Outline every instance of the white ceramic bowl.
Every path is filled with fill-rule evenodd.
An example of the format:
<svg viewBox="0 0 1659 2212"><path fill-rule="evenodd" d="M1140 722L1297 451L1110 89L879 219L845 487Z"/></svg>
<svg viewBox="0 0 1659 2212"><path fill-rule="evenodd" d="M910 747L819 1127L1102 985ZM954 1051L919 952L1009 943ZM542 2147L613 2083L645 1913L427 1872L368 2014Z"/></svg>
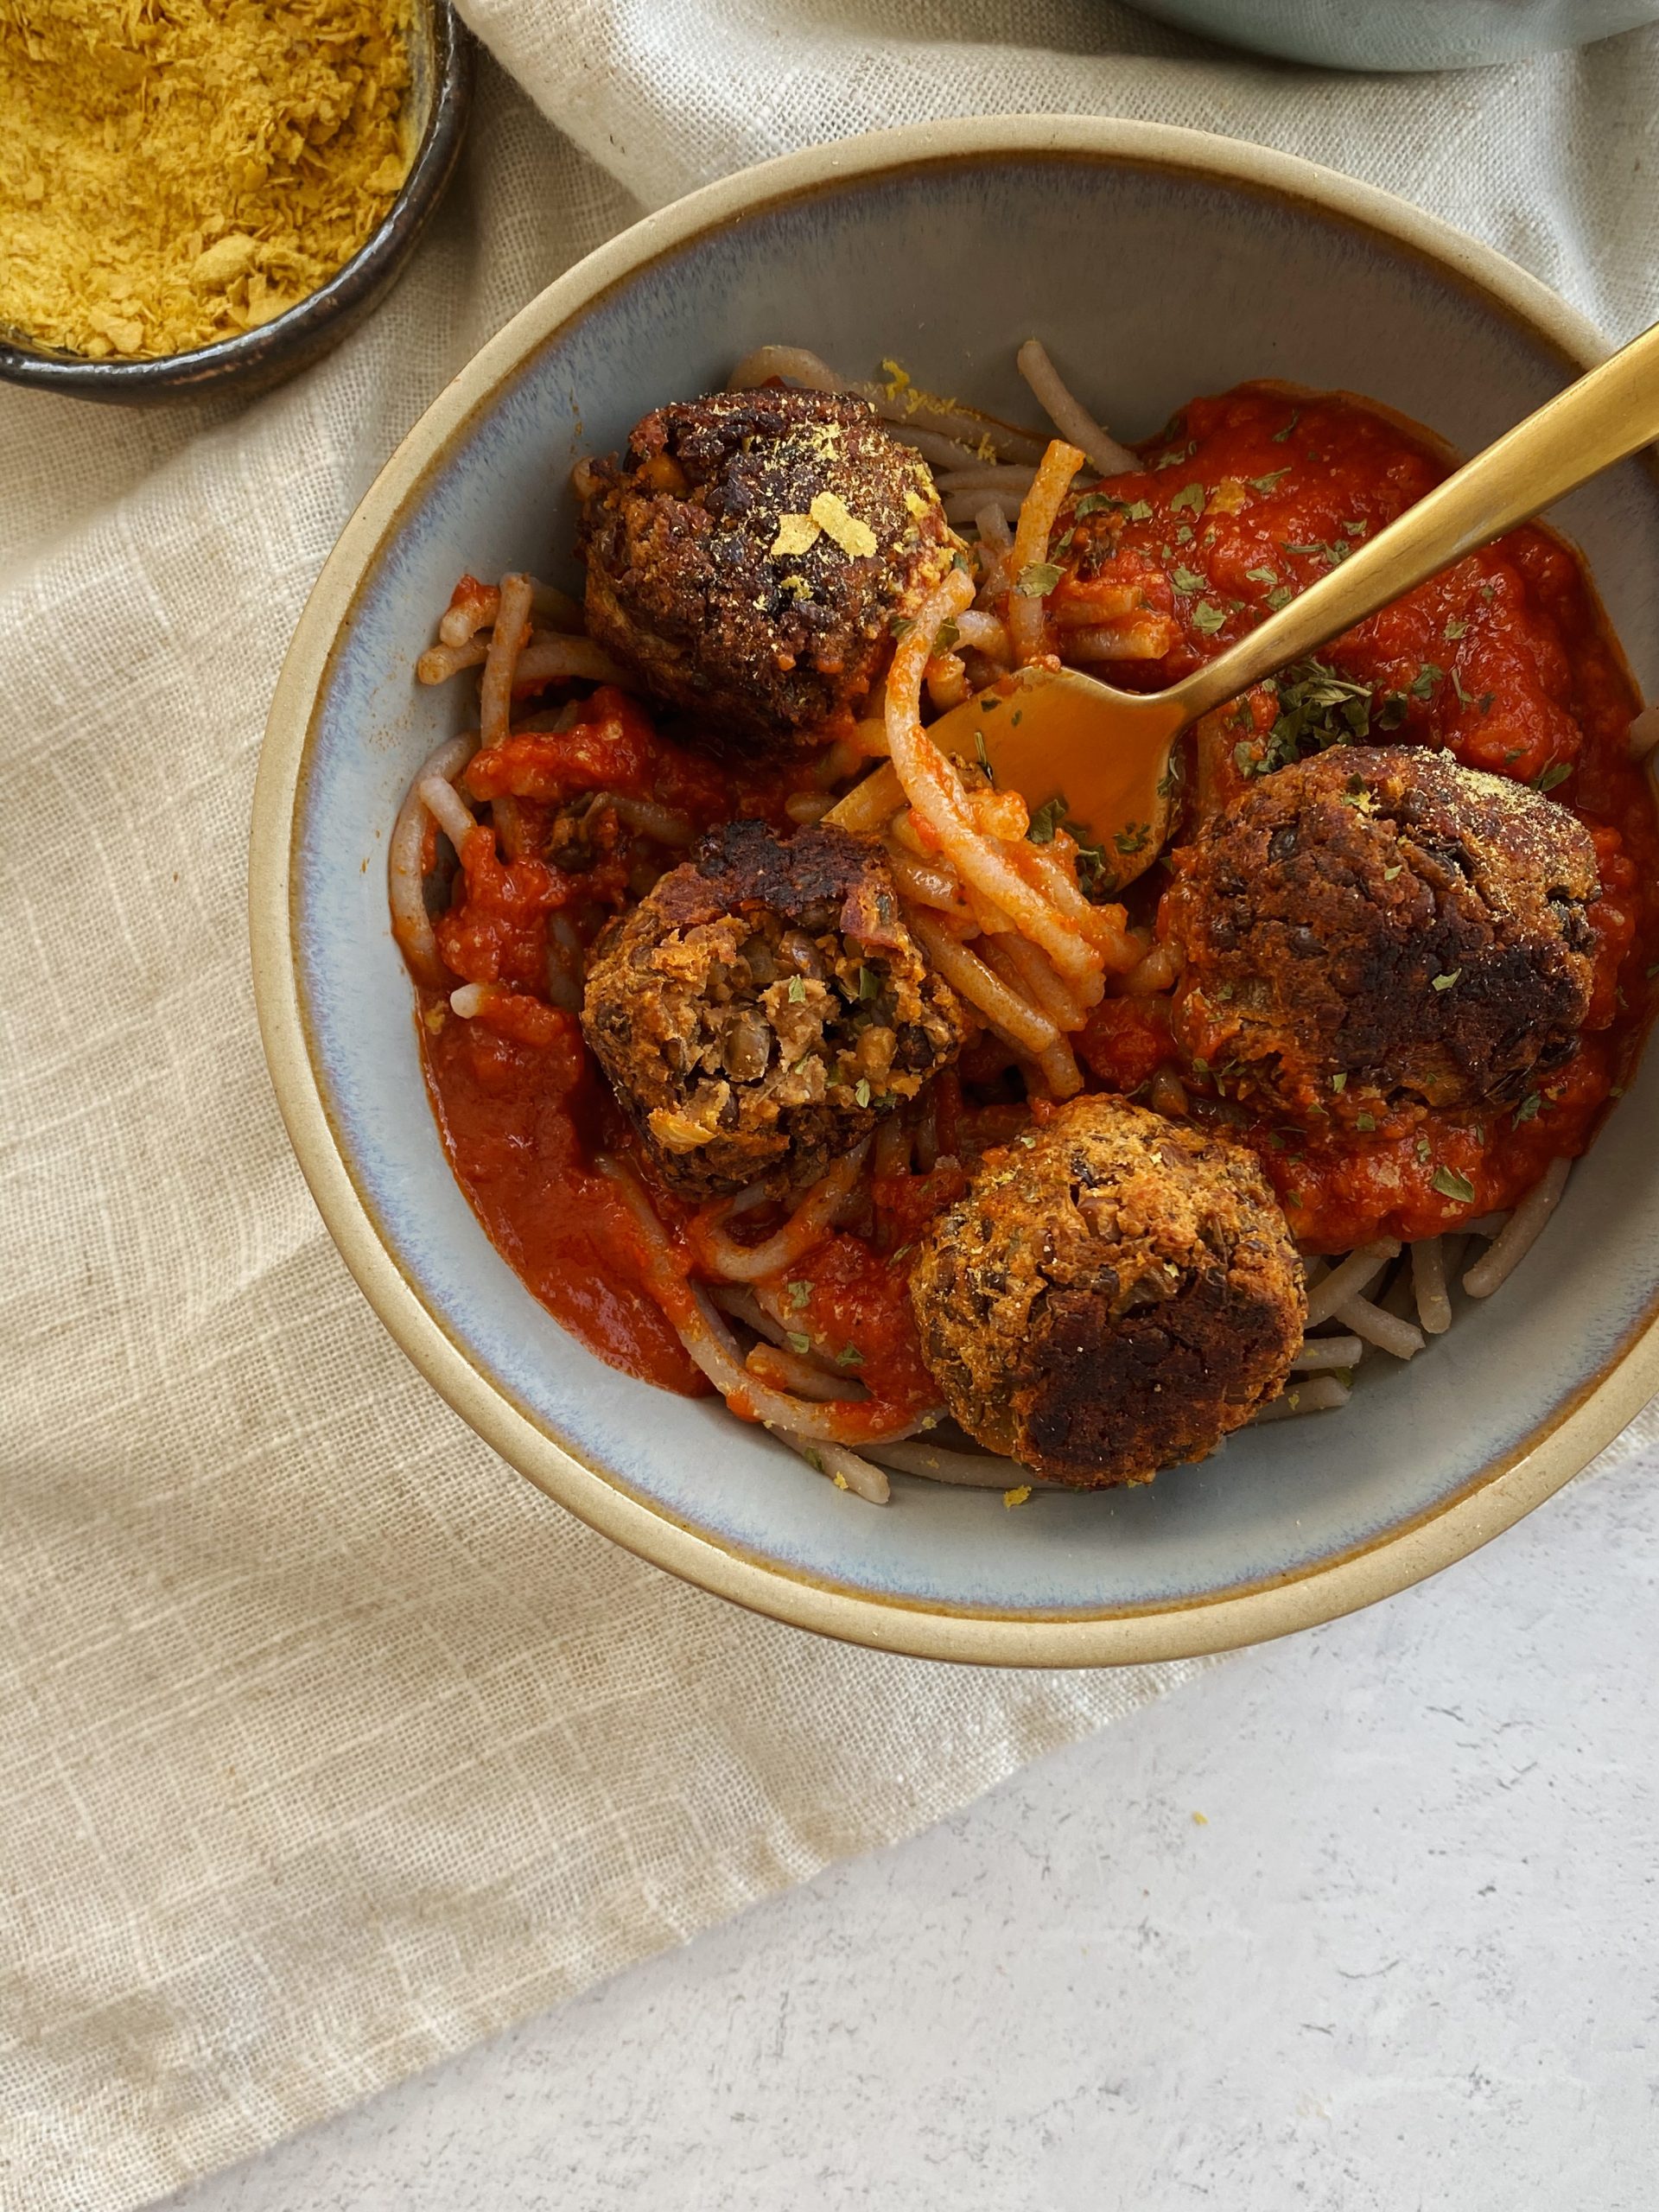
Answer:
<svg viewBox="0 0 1659 2212"><path fill-rule="evenodd" d="M1537 1250L1501 1296L1469 1312L1409 1367L1370 1362L1345 1412L1241 1433L1217 1457L1128 1493L1037 1496L1026 1507L898 1478L886 1511L853 1502L718 1405L658 1393L605 1367L560 1330L490 1246L447 1168L420 1077L409 984L387 927L385 839L413 766L454 726L461 702L415 687L410 671L456 575L523 566L571 582L569 467L582 452L612 448L651 405L718 385L739 354L768 339L808 345L857 374L896 354L927 385L1025 416L1012 354L1035 331L1121 435L1147 434L1188 397L1262 375L1366 391L1471 449L1491 439L1603 351L1594 332L1518 269L1395 200L1295 161L1217 137L1122 123L1025 118L916 128L812 151L736 176L650 219L588 258L521 313L444 392L398 449L340 538L302 620L273 703L255 806L251 893L256 989L271 1071L299 1158L345 1258L390 1330L443 1395L515 1467L616 1541L718 1593L806 1627L927 1656L1008 1663L1106 1663L1192 1653L1278 1634L1378 1598L1460 1556L1550 1494L1626 1422L1659 1383L1659 1178L1648 1139L1659 1067L1617 1109ZM1631 463L1567 501L1558 519L1587 549L1640 679L1659 682L1659 489Z"/></svg>

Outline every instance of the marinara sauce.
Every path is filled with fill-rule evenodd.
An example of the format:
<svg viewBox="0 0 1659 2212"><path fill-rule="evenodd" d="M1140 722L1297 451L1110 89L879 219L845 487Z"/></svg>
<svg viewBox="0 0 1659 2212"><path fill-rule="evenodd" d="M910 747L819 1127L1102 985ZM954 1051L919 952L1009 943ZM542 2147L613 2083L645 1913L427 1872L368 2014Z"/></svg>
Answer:
<svg viewBox="0 0 1659 2212"><path fill-rule="evenodd" d="M1365 1133L1249 1122L1198 1081L1188 1084L1195 1113L1224 1118L1259 1154L1305 1249L1339 1252L1381 1234L1421 1238L1515 1203L1554 1157L1581 1153L1630 1069L1649 1018L1649 976L1659 952L1659 839L1648 779L1627 745L1638 700L1580 564L1550 532L1528 526L1469 557L1326 647L1319 661L1365 695L1375 741L1445 746L1466 765L1529 782L1573 810L1593 832L1601 860L1598 1010L1613 1018L1516 1108L1415 1114ZM550 918L617 911L636 893L622 860L588 854L575 873L540 857L504 858L488 830L468 838L455 899L435 925L441 954L459 980L495 986L474 1020L455 1019L440 994L422 994L422 1049L434 1106L454 1169L493 1243L561 1323L612 1364L671 1389L707 1388L649 1294L639 1230L594 1155L632 1147L626 1121L586 1053L576 1020L545 996ZM1068 569L1060 590L1122 606L1126 585L1167 650L1107 669L1112 682L1156 690L1210 658L1402 512L1446 474L1447 461L1424 436L1357 402L1249 386L1191 404L1144 452L1142 469L1095 489L1113 524L1110 551L1086 576ZM535 856L561 807L603 785L666 803L700 829L743 813L785 821L784 800L810 772L737 778L667 741L635 703L601 690L569 733L517 735L469 771L470 786L515 826L506 846ZM877 1179L863 1218L826 1240L789 1288L815 1338L844 1339L849 1367L889 1407L930 1399L906 1295L909 1249L965 1179L954 1160L930 1174ZM1274 766L1282 702L1267 685L1209 721L1198 736L1196 787L1202 806L1224 806ZM1096 1084L1132 1094L1174 1058L1162 999L1110 996L1076 1043ZM968 1159L1016 1114L1006 1103L982 1107L980 1141L951 1141L963 1089L949 1080L941 1091L940 1150ZM651 1192L689 1269L688 1210L653 1182Z"/></svg>
<svg viewBox="0 0 1659 2212"><path fill-rule="evenodd" d="M1592 1020L1612 1020L1588 1033L1573 1058L1512 1108L1414 1114L1364 1132L1297 1129L1259 1119L1236 1130L1260 1153L1299 1241L1313 1251L1343 1251L1378 1235L1421 1238L1514 1204L1555 1157L1580 1154L1632 1063L1649 1020L1651 971L1659 942L1655 889L1659 838L1646 771L1630 755L1628 728L1641 704L1581 564L1548 531L1527 525L1459 563L1323 649L1320 664L1369 694L1372 741L1440 746L1469 766L1526 781L1577 813L1596 838L1603 894L1590 910L1601 939ZM1359 403L1250 386L1192 404L1147 449L1146 471L1106 487L1122 504L1114 555L1096 573L1121 583L1136 580L1145 607L1165 620L1174 639L1163 660L1116 669L1114 680L1160 689L1213 656L1333 566L1440 480L1448 463L1420 433ZM1205 808L1224 808L1284 759L1274 747L1282 702L1267 685L1210 721L1198 738L1198 791ZM1105 1002L1082 1045L1100 1078L1129 1090L1173 1055L1160 1005L1119 999ZM1198 1111L1221 1104L1194 1084Z"/></svg>

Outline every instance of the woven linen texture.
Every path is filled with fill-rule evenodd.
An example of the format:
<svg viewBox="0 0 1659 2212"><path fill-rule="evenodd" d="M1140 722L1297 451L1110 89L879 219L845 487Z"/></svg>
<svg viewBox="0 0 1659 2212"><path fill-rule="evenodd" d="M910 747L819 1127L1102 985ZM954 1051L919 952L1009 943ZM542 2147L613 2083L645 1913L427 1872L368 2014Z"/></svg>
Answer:
<svg viewBox="0 0 1659 2212"><path fill-rule="evenodd" d="M1637 173L1659 153L1659 41L1649 36L1483 77L1384 83L1238 65L1105 5L690 1L473 0L467 10L519 84L486 63L464 174L399 293L340 354L277 394L129 412L0 391L0 1204L10 1259L0 1285L0 2196L4 2212L117 2212L251 2152L845 1854L913 1831L1038 1752L1124 1713L1193 1669L1075 1676L976 1674L845 1649L750 1618L684 1588L594 1538L498 1462L416 1378L349 1283L288 1154L254 1033L243 916L246 824L259 732L283 647L327 548L385 455L435 391L528 296L648 206L740 163L815 139L927 114L1040 107L1154 116L1268 139L1402 188L1510 250L1619 334L1655 311L1656 215Z"/></svg>

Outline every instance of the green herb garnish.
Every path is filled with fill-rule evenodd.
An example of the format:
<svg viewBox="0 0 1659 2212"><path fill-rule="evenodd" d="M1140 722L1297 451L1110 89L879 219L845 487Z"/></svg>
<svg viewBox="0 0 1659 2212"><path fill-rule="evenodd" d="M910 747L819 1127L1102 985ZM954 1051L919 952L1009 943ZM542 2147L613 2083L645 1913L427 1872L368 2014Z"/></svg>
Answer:
<svg viewBox="0 0 1659 2212"><path fill-rule="evenodd" d="M1048 562L1029 563L1023 569L1014 585L1015 594L1027 598L1042 598L1052 593L1059 583L1061 572L1058 564Z"/></svg>

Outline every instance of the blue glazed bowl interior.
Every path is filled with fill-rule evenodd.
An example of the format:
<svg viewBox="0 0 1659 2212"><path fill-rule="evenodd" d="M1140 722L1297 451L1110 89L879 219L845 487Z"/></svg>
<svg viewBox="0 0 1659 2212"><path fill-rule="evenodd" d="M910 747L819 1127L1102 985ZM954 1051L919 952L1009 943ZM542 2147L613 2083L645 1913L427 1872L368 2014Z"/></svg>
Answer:
<svg viewBox="0 0 1659 2212"><path fill-rule="evenodd" d="M1131 1493L1035 1496L1027 1507L898 1477L888 1510L861 1506L717 1405L654 1391L609 1369L562 1332L492 1249L448 1170L421 1079L409 982L387 926L386 836L414 766L467 711L458 690L419 690L410 671L458 574L526 567L575 588L569 469L581 454L613 448L652 405L719 385L741 353L766 340L808 345L855 375L895 356L925 385L1030 420L1013 353L1033 332L1120 436L1147 434L1186 397L1259 376L1366 391L1472 450L1543 400L1570 372L1548 344L1482 292L1414 251L1304 202L1147 163L990 156L834 184L721 226L623 282L524 359L433 464L369 566L319 695L302 783L294 906L301 996L325 1100L348 1168L395 1260L438 1321L519 1409L632 1495L717 1543L817 1583L950 1611L1046 1616L1169 1607L1291 1578L1421 1521L1511 1458L1615 1357L1659 1296L1659 1194L1649 1140L1659 1071L1649 1059L1521 1274L1407 1368L1380 1355L1364 1365L1350 1408L1235 1436L1217 1456ZM1640 681L1659 683L1659 495L1634 463L1576 495L1556 518L1586 549ZM1077 239L1116 276L1109 292L1077 282Z"/></svg>

